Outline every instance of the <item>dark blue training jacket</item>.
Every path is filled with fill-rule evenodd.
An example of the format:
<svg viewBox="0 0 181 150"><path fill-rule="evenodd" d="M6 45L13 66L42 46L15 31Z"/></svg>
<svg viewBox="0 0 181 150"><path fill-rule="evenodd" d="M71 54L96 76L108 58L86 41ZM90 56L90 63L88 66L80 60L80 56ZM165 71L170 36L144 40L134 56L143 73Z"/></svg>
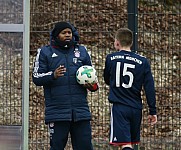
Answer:
<svg viewBox="0 0 181 150"><path fill-rule="evenodd" d="M87 98L87 90L76 82L76 72L79 67L83 65L92 65L90 57L85 47L80 45L75 47L73 47L67 50L63 50L59 48L54 48L51 46L45 46L39 49L36 58L34 65L33 76L33 82L38 86L43 86L44 90L45 104L46 104L45 113L45 123L57 121L69 121L90 120L91 116L88 105ZM66 67L66 73L61 77L54 79L53 73L58 66L63 65Z"/></svg>
<svg viewBox="0 0 181 150"><path fill-rule="evenodd" d="M156 112L156 105L155 92L153 76L152 75L150 65L147 59L144 57L132 52L121 50L122 51L112 53L107 55L105 64L104 75L104 79L106 83L106 84L110 85L109 97L108 98L111 103L119 103L133 107L138 109L142 109L142 103L141 94L142 86L144 87L150 114L155 116Z"/></svg>

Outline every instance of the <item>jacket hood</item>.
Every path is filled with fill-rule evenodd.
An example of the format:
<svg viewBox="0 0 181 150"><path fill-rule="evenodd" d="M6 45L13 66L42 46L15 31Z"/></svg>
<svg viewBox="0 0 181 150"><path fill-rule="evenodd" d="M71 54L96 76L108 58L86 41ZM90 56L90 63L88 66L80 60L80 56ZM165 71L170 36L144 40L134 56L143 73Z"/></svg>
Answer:
<svg viewBox="0 0 181 150"><path fill-rule="evenodd" d="M78 44L80 37L78 32L76 28L71 23L67 22L60 22L56 24L55 25L55 26L51 32L50 33L50 44L51 46L60 47L66 48L68 46L74 45ZM58 34L56 33L59 33L63 30L61 29L65 29L66 28L70 28L72 31L72 41L68 42L64 42L59 40L60 39L57 39Z"/></svg>

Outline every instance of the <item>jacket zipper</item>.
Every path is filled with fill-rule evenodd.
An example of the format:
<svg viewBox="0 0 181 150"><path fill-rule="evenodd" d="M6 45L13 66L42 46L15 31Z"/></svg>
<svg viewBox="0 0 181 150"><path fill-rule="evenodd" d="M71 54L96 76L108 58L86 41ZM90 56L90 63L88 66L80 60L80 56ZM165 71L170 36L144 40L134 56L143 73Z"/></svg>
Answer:
<svg viewBox="0 0 181 150"><path fill-rule="evenodd" d="M68 80L69 94L71 94L71 89L69 75L69 67L68 58L68 54L65 54L66 62L67 66L65 66L66 68Z"/></svg>
<svg viewBox="0 0 181 150"><path fill-rule="evenodd" d="M68 91L69 89L69 94L71 95L71 87L70 82L69 69L69 65L68 58L68 54L65 54L66 62L67 66L66 67L68 80L68 89L69 87ZM72 98L70 95L71 100L70 101L71 103L70 104L72 109Z"/></svg>

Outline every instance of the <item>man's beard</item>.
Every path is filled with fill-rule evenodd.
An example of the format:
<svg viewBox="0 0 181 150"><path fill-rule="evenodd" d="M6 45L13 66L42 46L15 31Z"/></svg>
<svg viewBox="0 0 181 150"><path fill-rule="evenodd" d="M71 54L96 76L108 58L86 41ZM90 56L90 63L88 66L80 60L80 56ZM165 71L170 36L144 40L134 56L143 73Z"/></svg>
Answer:
<svg viewBox="0 0 181 150"><path fill-rule="evenodd" d="M73 46L73 40L61 41L60 39L56 38L55 39L56 46L58 46L62 49L68 49Z"/></svg>

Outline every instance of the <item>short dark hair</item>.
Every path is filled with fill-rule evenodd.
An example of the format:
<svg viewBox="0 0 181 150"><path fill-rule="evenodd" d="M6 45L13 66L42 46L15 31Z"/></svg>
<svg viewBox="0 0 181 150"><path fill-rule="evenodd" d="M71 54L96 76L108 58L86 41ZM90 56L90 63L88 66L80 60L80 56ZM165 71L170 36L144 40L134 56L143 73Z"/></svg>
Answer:
<svg viewBox="0 0 181 150"><path fill-rule="evenodd" d="M120 42L121 46L126 47L131 47L133 42L133 35L132 31L127 28L120 28L116 33L115 38Z"/></svg>

